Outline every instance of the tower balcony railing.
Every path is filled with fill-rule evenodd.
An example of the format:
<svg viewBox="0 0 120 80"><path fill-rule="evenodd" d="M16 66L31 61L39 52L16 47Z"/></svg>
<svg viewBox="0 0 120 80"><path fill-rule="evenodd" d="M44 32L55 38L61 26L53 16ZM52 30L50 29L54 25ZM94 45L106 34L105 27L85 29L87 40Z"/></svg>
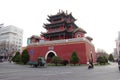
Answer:
<svg viewBox="0 0 120 80"><path fill-rule="evenodd" d="M89 40L84 37L82 38L74 38L70 39L56 40L50 41L40 40L40 42L36 43L32 43L27 46L32 46L45 45L49 45L56 44L67 43L76 42L80 42L81 41L86 42L93 46L93 45Z"/></svg>
<svg viewBox="0 0 120 80"><path fill-rule="evenodd" d="M54 30L56 29L48 31L47 33L51 33L60 32L65 30L65 28L61 29L60 28L58 29Z"/></svg>

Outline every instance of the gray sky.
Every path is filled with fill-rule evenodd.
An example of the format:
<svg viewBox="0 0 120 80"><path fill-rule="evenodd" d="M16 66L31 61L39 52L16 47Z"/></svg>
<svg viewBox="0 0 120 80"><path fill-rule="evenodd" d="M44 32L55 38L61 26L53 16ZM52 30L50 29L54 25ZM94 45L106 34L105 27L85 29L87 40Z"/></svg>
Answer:
<svg viewBox="0 0 120 80"><path fill-rule="evenodd" d="M93 44L94 44L96 49L99 48L104 50L109 53L112 52L113 52L113 48L115 47L115 39L116 39L118 35L118 31L120 31L120 0L0 0L0 23L4 23L6 25L13 25L17 27L22 28L24 31L23 42L23 46L26 46L27 40L27 38L34 34L38 36L41 32L45 32L45 30L43 27L43 23L47 23L46 17L47 18L48 18L47 15L52 15L56 14L59 10L60 9L64 11L68 10L68 13L72 12L72 14L77 20L75 23L80 27L87 31L86 37L87 36L91 36L93 39Z"/></svg>

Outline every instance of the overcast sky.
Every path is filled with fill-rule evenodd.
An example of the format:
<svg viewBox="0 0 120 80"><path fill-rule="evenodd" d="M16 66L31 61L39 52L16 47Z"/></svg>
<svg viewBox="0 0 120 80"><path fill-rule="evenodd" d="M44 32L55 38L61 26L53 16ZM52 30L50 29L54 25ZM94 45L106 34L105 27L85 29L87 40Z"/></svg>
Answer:
<svg viewBox="0 0 120 80"><path fill-rule="evenodd" d="M109 53L112 52L113 52L113 48L115 47L115 39L117 39L118 33L119 30L120 32L120 0L0 0L0 23L4 23L6 25L13 25L17 27L21 28L24 30L23 41L23 46L26 46L27 40L27 38L31 36L32 35L40 35L41 32L45 32L46 31L43 27L43 23L47 23L46 17L47 18L48 18L47 15L52 15L56 14L59 10L60 9L64 11L68 10L68 13L72 12L72 14L77 20L75 23L80 27L87 31L87 32L86 36L90 36L93 38L93 42L91 42L95 45L96 51L99 47L99 49L102 49Z"/></svg>

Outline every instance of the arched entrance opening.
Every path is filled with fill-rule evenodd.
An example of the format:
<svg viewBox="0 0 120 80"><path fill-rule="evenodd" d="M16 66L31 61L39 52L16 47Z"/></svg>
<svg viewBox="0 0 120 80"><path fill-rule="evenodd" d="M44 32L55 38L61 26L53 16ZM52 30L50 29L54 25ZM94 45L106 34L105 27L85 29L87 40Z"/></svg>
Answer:
<svg viewBox="0 0 120 80"><path fill-rule="evenodd" d="M50 63L53 57L58 55L55 53L57 52L50 50L52 51L48 51L45 56L46 62L49 63Z"/></svg>
<svg viewBox="0 0 120 80"><path fill-rule="evenodd" d="M50 52L47 56L47 58L51 58L56 55L52 52Z"/></svg>
<svg viewBox="0 0 120 80"><path fill-rule="evenodd" d="M55 55L53 52L50 52L47 56L47 63L50 63L52 59Z"/></svg>

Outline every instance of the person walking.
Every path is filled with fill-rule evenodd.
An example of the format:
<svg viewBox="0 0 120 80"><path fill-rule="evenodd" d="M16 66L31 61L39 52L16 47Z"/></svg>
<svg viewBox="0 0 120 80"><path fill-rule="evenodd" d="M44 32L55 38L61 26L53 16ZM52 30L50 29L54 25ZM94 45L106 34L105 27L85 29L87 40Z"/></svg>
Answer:
<svg viewBox="0 0 120 80"><path fill-rule="evenodd" d="M88 69L93 68L94 68L93 61L94 60L89 59L88 65Z"/></svg>
<svg viewBox="0 0 120 80"><path fill-rule="evenodd" d="M118 58L118 66L120 72L120 58Z"/></svg>

